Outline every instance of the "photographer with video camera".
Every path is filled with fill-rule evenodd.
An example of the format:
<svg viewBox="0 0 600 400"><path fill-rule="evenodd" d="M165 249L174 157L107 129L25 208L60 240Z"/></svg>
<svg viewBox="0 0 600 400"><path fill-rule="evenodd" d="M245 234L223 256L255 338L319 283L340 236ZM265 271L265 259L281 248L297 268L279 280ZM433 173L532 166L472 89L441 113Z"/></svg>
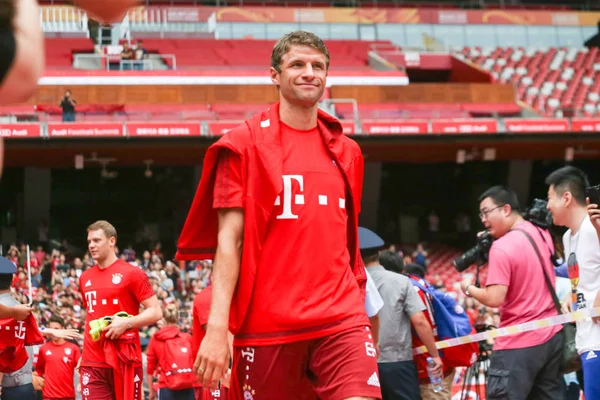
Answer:
<svg viewBox="0 0 600 400"><path fill-rule="evenodd" d="M590 188L586 174L577 168L570 166L566 166L551 173L546 179L546 183L549 187L548 192L548 208L551 212L555 224L569 228L563 237L563 245L565 258L567 262L568 277L571 283L571 309L576 310L600 306L600 245L594 224L588 213L586 196L591 204L596 204L600 201L594 194L594 188ZM600 350L600 318L596 317L591 320L585 319L577 322L577 334L575 340L576 346L582 363L584 392L586 399L600 399L600 358L597 354Z"/></svg>
<svg viewBox="0 0 600 400"><path fill-rule="evenodd" d="M460 273L475 261L480 265L486 253L489 267L486 287L478 288L468 280L461 282L462 291L482 304L491 307L500 307L500 328L558 315L544 275L550 276L553 283L555 275L551 259L554 249L550 233L523 218L519 212L519 203L516 195L513 191L502 186L494 186L480 196L480 218L488 233L479 237L477 246L454 262ZM488 372L487 398L502 399L563 399L560 368L564 343L564 336L560 325L496 338ZM544 264L540 266L540 258L527 236L531 237L541 255Z"/></svg>

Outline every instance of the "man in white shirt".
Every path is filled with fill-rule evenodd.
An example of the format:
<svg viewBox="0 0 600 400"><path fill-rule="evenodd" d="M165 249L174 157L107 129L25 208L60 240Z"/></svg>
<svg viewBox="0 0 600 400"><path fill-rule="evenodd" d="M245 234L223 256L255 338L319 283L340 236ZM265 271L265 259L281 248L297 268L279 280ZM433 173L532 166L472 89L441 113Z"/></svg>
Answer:
<svg viewBox="0 0 600 400"><path fill-rule="evenodd" d="M584 172L572 166L566 166L553 172L546 178L546 182L549 186L548 195L548 208L552 214L555 225L564 226L570 229L563 235L563 246L568 268L568 274L571 284L571 301L573 310L600 306L600 243L596 229L588 214L585 190L589 185L587 178ZM577 321L576 345L582 361L584 380L584 393L586 399L600 399L600 365L600 319L596 318Z"/></svg>

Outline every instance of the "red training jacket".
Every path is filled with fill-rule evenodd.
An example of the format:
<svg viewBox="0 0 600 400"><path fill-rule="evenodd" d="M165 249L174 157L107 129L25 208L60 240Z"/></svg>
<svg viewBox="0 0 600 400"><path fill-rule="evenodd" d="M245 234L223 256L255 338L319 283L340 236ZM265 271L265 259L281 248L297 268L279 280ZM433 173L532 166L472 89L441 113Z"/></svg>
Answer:
<svg viewBox="0 0 600 400"><path fill-rule="evenodd" d="M17 371L24 366L29 356L24 346L40 345L44 343L44 339L40 332L32 314L31 314L23 321L18 322L14 318L0 319L0 372L5 373L11 373Z"/></svg>
<svg viewBox="0 0 600 400"><path fill-rule="evenodd" d="M106 357L106 361L113 369L116 400L135 400L134 391L135 383L140 381L144 378L141 376L135 377L135 369L142 367L141 353L139 355L135 343L139 341L136 331L131 330L126 332L118 340L113 340L103 339L103 347Z"/></svg>
<svg viewBox="0 0 600 400"><path fill-rule="evenodd" d="M230 331L235 335L243 324L254 288L254 279L275 199L283 190L282 174L283 163L278 102L266 111L258 114L226 134L207 150L203 167L203 173L195 197L179 239L176 259L181 260L192 260L213 259L217 247L218 211L212 207L217 163L220 150L227 149L237 154L245 167L243 173L249 173L244 180L244 244L239 278L232 302L230 314ZM359 285L364 302L366 287L366 276L358 246L358 216L360 208L364 170L364 163L355 161L360 150L357 143L343 135L343 128L337 119L319 110L317 126L331 157L340 167L348 192L346 203L348 219L348 247L350 258L350 265Z"/></svg>

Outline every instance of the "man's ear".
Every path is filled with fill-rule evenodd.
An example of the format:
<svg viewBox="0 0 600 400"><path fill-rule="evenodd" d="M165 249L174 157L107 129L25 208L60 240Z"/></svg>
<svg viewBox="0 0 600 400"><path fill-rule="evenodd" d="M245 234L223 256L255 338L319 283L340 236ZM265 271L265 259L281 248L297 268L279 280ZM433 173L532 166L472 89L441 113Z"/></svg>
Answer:
<svg viewBox="0 0 600 400"><path fill-rule="evenodd" d="M275 84L279 89L280 84L279 79L279 73L275 68L271 67L270 67L270 77L274 85Z"/></svg>
<svg viewBox="0 0 600 400"><path fill-rule="evenodd" d="M561 197L565 200L565 206L569 207L568 206L574 201L574 199L571 192L567 191L565 191Z"/></svg>

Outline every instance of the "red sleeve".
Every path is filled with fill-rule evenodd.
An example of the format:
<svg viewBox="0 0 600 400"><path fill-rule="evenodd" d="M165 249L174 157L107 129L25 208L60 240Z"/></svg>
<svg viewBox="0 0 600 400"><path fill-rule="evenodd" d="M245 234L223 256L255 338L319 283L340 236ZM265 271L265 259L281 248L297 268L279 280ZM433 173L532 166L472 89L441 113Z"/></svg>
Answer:
<svg viewBox="0 0 600 400"><path fill-rule="evenodd" d="M219 159L217 163L217 169L215 181L213 204L213 208L234 208L243 207L243 179L242 162L240 157L231 151L227 150L222 150L219 155Z"/></svg>
<svg viewBox="0 0 600 400"><path fill-rule="evenodd" d="M156 339L152 338L151 338L148 345L147 352L147 375L154 375L156 367L157 367L157 356L155 348Z"/></svg>
<svg viewBox="0 0 600 400"><path fill-rule="evenodd" d="M147 276L141 269L135 267L131 267L133 268L134 279L131 280L130 287L133 293L136 298L140 303L149 298L155 295L151 285Z"/></svg>
<svg viewBox="0 0 600 400"><path fill-rule="evenodd" d="M74 355L74 360L79 360L81 356L81 352L79 346L74 344L73 345L73 352L75 356Z"/></svg>
<svg viewBox="0 0 600 400"><path fill-rule="evenodd" d="M45 363L46 363L44 351L42 347L44 346L40 347L39 352L37 357L37 361L35 364L35 369L36 373L40 376L44 376L45 372Z"/></svg>
<svg viewBox="0 0 600 400"><path fill-rule="evenodd" d="M205 289L198 294L200 300L196 304L197 307L195 311L198 317L198 321L200 326L205 326L208 322L210 310L211 298L211 290Z"/></svg>
<svg viewBox="0 0 600 400"><path fill-rule="evenodd" d="M84 275L83 273L80 277L79 289L79 293L81 294L80 299L81 297L81 305L83 309L87 312L88 308L86 300L86 297L83 291L83 286L85 281L84 280Z"/></svg>
<svg viewBox="0 0 600 400"><path fill-rule="evenodd" d="M356 212L359 213L361 212L362 196L363 185L364 175L364 158L361 152L356 158L355 163L355 176L356 178L354 184L357 186L353 189L356 196L355 202Z"/></svg>

